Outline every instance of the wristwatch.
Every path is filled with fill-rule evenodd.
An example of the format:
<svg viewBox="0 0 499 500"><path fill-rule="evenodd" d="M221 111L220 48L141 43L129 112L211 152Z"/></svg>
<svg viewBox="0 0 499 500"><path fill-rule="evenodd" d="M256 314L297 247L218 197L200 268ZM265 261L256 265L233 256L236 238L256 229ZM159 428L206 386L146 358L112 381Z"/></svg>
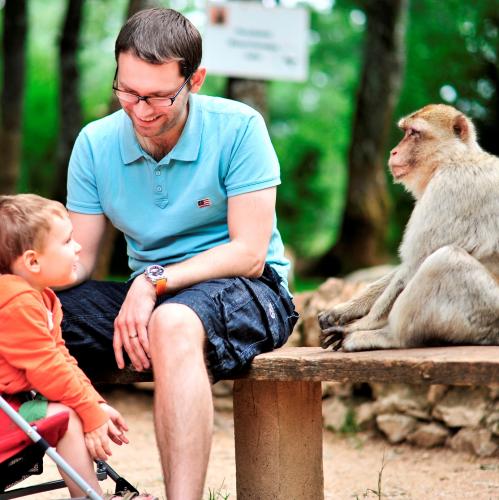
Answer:
<svg viewBox="0 0 499 500"><path fill-rule="evenodd" d="M157 296L163 295L167 289L167 280L166 271L164 267L159 265L151 265L145 268L144 274L146 279L155 286Z"/></svg>

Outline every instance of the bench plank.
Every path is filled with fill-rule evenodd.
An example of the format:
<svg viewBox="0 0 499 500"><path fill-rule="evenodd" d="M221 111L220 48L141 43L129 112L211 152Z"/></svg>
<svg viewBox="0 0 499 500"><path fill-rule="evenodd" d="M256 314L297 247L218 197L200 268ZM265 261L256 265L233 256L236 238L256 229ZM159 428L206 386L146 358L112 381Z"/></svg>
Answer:
<svg viewBox="0 0 499 500"><path fill-rule="evenodd" d="M359 382L395 382L415 384L483 385L499 383L499 346L447 346L427 348L371 351L352 353L335 352L317 347L285 347L257 356L253 361L249 370L237 377L241 379L264 380L275 380ZM109 371L91 378L96 383L121 384L153 380L151 371L137 372L130 366L122 370Z"/></svg>
<svg viewBox="0 0 499 500"><path fill-rule="evenodd" d="M499 346L447 346L439 347L411 349L368 351L353 353L335 352L314 347L284 347L275 351L256 356L248 372L240 378L258 380L279 380L358 382L392 382L416 384L485 385L499 382Z"/></svg>

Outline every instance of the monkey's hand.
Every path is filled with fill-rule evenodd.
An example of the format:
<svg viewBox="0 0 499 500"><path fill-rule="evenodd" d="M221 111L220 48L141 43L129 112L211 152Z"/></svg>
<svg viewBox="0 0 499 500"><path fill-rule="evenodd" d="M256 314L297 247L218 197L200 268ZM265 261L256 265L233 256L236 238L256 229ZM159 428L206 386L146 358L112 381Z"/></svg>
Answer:
<svg viewBox="0 0 499 500"><path fill-rule="evenodd" d="M352 306L350 302L339 304L326 311L319 313L318 319L321 330L324 330L330 327L345 325L362 316L362 314L358 314Z"/></svg>
<svg viewBox="0 0 499 500"><path fill-rule="evenodd" d="M346 334L345 327L337 325L322 329L321 328L320 340L320 344L323 349L326 349L331 346L332 350L336 351L340 349L342 346L345 334Z"/></svg>

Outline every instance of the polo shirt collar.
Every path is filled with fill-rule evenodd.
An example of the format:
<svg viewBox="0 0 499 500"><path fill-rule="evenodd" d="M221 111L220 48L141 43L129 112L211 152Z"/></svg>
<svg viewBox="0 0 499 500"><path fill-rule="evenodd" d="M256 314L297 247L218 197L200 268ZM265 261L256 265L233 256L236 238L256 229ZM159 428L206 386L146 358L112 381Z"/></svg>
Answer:
<svg viewBox="0 0 499 500"><path fill-rule="evenodd" d="M168 155L169 159L173 159L183 161L194 161L198 158L201 142L201 137L203 128L202 109L198 102L199 96L193 94L189 94L189 111L188 118L178 142ZM120 146L122 158L124 164L130 164L145 156L144 152L138 141L134 131L132 121L122 109L121 112L123 117L120 138Z"/></svg>
<svg viewBox="0 0 499 500"><path fill-rule="evenodd" d="M170 158L173 159L183 161L195 161L198 157L201 143L201 139L203 127L202 110L199 101L200 97L195 94L189 94L189 113L188 118L178 142L169 154Z"/></svg>

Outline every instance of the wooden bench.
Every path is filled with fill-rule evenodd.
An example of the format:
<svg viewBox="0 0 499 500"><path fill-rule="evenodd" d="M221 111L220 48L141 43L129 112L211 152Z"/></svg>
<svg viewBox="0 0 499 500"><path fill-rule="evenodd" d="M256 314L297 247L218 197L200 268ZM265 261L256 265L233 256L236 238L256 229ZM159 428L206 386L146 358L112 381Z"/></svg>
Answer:
<svg viewBox="0 0 499 500"><path fill-rule="evenodd" d="M394 382L414 384L484 385L499 383L499 346L460 346L450 347L346 353L339 353L311 347L286 347L256 357L247 373L235 380L233 396L234 400L234 416L237 494L238 500L297 500L308 499L319 500L324 498L322 447L322 381L349 382ZM141 374L128 369L101 381L117 383L126 383L152 379L150 374Z"/></svg>

